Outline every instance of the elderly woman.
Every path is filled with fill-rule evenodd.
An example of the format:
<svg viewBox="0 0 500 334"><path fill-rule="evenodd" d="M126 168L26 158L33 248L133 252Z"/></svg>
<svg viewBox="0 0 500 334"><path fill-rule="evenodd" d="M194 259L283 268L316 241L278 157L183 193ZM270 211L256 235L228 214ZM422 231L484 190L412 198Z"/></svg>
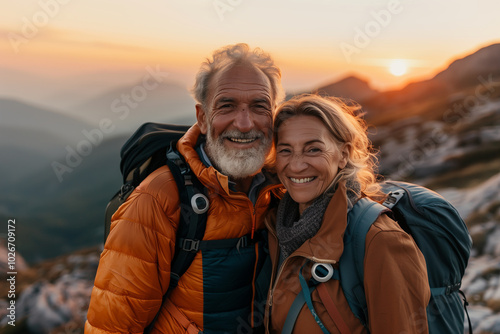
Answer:
<svg viewBox="0 0 500 334"><path fill-rule="evenodd" d="M426 311L430 296L424 257L411 237L401 229L397 223L384 214L380 215L370 228L366 237L364 269L364 289L368 310L368 323L366 328L350 309L339 280L331 278L323 284L338 313L333 317L316 288L310 295L312 308L307 306L301 307L291 323L287 318L294 302L305 287L300 280L310 281L311 267L316 263L329 263L336 269L344 249L343 238L346 229L348 212L359 198L366 196L380 201L384 195L379 190L374 172L375 161L366 132L366 126L360 118L354 115L354 110L337 99L331 99L313 95L302 95L287 101L278 108L275 118L276 171L287 191L277 210L276 216L268 219L270 253L273 264L273 273L265 319L268 332L279 333L371 333L428 333Z"/></svg>

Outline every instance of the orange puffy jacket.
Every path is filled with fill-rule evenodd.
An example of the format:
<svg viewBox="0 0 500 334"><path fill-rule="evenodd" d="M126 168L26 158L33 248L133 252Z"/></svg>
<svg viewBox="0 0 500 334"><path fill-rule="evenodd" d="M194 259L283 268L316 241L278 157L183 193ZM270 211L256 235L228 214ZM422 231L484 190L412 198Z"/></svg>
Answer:
<svg viewBox="0 0 500 334"><path fill-rule="evenodd" d="M161 300L169 285L171 264L175 249L176 231L179 223L180 203L176 184L168 167L164 166L149 175L135 190L113 216L110 233L101 256L92 294L84 333L141 333L156 315L161 305ZM243 248L217 249L199 251L193 262L169 297L170 306L163 304L152 333L186 333L185 327L179 323L179 317L172 315L178 312L192 322L191 326L206 333L237 333L262 324L262 318L254 314L255 310L263 311L269 280L265 275L257 279L267 257L263 249L263 242ZM263 222L271 201L271 192L280 188L279 184L266 184L261 188L255 206L244 193L230 191L227 176L221 174L212 167L205 167L194 149L201 131L195 124L178 143L177 147L201 182L207 187L210 204L204 240L236 238L264 229ZM259 306L254 301L259 295L265 299Z"/></svg>

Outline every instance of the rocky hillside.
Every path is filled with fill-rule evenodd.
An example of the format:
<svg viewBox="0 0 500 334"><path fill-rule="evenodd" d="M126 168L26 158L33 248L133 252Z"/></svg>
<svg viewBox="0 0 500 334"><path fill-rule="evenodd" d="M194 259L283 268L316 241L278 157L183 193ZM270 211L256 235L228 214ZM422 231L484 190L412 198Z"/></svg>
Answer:
<svg viewBox="0 0 500 334"><path fill-rule="evenodd" d="M494 78L487 83L478 80L475 86L471 86L434 98L431 102L423 101L419 105L415 102L412 107L419 110L410 117L372 128L371 135L374 145L379 148L380 171L386 178L404 180L421 184L437 191L455 205L459 212L466 222L473 240L473 252L461 286L470 303L470 315L475 333L500 333L500 246L498 242L500 235L500 80ZM405 112L405 108L401 106L401 113Z"/></svg>
<svg viewBox="0 0 500 334"><path fill-rule="evenodd" d="M99 260L100 248L91 248L53 259L23 270L18 270L15 282L16 297L15 302L15 320L8 317L10 304L13 299L9 297L9 291L13 291L6 277L0 277L0 333L65 334L73 334L82 333L90 298L93 283Z"/></svg>
<svg viewBox="0 0 500 334"><path fill-rule="evenodd" d="M465 57L454 61L443 71L428 80L411 83L399 90L383 92L375 95L370 99L361 101L369 119L374 125L385 125L412 116L423 116L425 120L444 120L449 122L458 117L463 117L463 112L455 108L452 112L448 113L445 120L442 116L449 106L466 98L463 108L468 109L478 102L484 102L494 95L498 96L498 91L485 91L485 87L500 83L500 44L493 44Z"/></svg>

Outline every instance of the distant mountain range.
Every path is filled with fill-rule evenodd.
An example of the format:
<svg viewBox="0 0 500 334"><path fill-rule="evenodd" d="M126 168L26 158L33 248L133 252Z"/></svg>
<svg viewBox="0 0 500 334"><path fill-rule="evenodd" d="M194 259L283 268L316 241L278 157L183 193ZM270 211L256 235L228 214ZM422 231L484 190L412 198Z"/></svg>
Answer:
<svg viewBox="0 0 500 334"><path fill-rule="evenodd" d="M66 115L15 100L5 99L0 99L0 153L2 160L0 167L0 173L10 176L0 178L0 188L9 189L8 185L15 186L26 176L49 166L52 161L64 154L66 145L75 145L79 140L78 136L85 129L90 129L90 124Z"/></svg>
<svg viewBox="0 0 500 334"><path fill-rule="evenodd" d="M0 99L0 126L6 128L18 129L22 131L38 131L50 133L62 139L71 141L75 139L75 133L80 132L91 124L76 117L68 115L31 104L11 99Z"/></svg>
<svg viewBox="0 0 500 334"><path fill-rule="evenodd" d="M367 82L354 76L348 77L334 83L317 88L312 91L328 95L352 99L360 103L367 114L367 118L375 124L385 124L401 117L401 106L406 105L411 109L410 105L424 101L431 101L450 96L457 92L473 88L484 89L485 86L500 82L500 43L482 48L470 55L452 62L447 68L430 79L409 84L402 89L382 92L372 89ZM425 110L410 110L414 115ZM473 90L472 95L477 94Z"/></svg>
<svg viewBox="0 0 500 334"><path fill-rule="evenodd" d="M156 122L169 122L177 124L192 124L196 121L195 116L195 103L186 88L171 82L140 81L133 85L120 87L99 95L91 99L72 108L72 114L78 115L93 124L97 124L104 118L111 119L116 127L115 133L129 133L135 129L141 124L147 121Z"/></svg>
<svg viewBox="0 0 500 334"><path fill-rule="evenodd" d="M446 110L455 99L460 99L460 96L453 96L454 93L478 88L484 90L482 87L496 83L500 83L500 42L480 49L473 53L460 59L453 61L447 68L430 79L411 83L401 89L386 91L379 91L371 87L367 81L352 74L340 80L317 87L310 90L287 95L287 99L301 93L317 93L321 95L332 96L355 101L361 105L365 113L365 117L372 125L383 125L396 121L402 117L401 112L403 105L406 113L406 117L425 114L437 109ZM429 118L442 117L442 114L425 116ZM465 94L474 96L475 91L467 91ZM419 104L426 100L427 106ZM444 102L444 98L449 99Z"/></svg>
<svg viewBox="0 0 500 334"><path fill-rule="evenodd" d="M349 76L341 80L318 88L312 91L321 95L334 96L347 99L351 99L355 101L362 102L370 99L380 93L378 91L371 88L368 82L355 76Z"/></svg>
<svg viewBox="0 0 500 334"><path fill-rule="evenodd" d="M104 229L103 224L104 211L108 201L121 185L121 177L119 167L119 151L127 137L117 137L105 141L94 149L90 155L83 157L80 163L63 174L60 182L51 163L55 161L68 166L64 156L50 161L48 157L41 154L31 158L44 158L46 164L4 187L0 195L0 216L3 220L16 218L17 222L17 234L20 241L17 245L18 252L30 263L68 253L72 251L102 242ZM13 174L11 169L6 175Z"/></svg>

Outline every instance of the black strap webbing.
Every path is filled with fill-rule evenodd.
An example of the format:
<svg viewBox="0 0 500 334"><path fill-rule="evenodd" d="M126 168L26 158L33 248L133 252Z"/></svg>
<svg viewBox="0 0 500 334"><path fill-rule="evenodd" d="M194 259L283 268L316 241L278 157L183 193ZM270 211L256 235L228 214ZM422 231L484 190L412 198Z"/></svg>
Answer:
<svg viewBox="0 0 500 334"><path fill-rule="evenodd" d="M197 240L201 240L204 234L206 222L206 213L202 214L196 214L191 207L190 200L198 191L195 189L189 169L185 169L183 173L181 173L179 162L168 158L167 163L173 175L178 187L181 206L181 212L180 216L179 229L177 233L178 237L175 244L178 245L182 235L184 239ZM167 294L176 287L180 278L188 268L195 257L196 253L179 247L176 250L171 266L171 276L170 283Z"/></svg>
<svg viewBox="0 0 500 334"><path fill-rule="evenodd" d="M224 239L212 240L197 240L185 238L180 238L178 241L178 247L184 251L190 252L194 252L212 249L232 248L234 247L238 249L249 246L249 245L259 241L262 239L262 235L257 233L252 241L250 233L239 238Z"/></svg>
<svg viewBox="0 0 500 334"><path fill-rule="evenodd" d="M473 334L472 324L470 318L467 308L467 307L469 304L463 291L462 290L458 290L458 292L462 295L464 303L464 310L467 317L468 322L469 332L471 334Z"/></svg>
<svg viewBox="0 0 500 334"><path fill-rule="evenodd" d="M203 238L206 224L206 213L202 214L196 214L191 207L190 200L197 191L193 183L191 172L189 167L175 150L175 146L173 142L170 149L167 153L168 158L166 162L173 176L177 186L181 207L179 226L177 233L176 246L179 242L181 233L186 239L198 240ZM180 278L190 266L197 252L187 251L177 247L171 265L170 284L162 299L162 303L158 312L151 323L146 328L144 333L149 333L152 329L159 315L161 308L171 292L178 284Z"/></svg>

